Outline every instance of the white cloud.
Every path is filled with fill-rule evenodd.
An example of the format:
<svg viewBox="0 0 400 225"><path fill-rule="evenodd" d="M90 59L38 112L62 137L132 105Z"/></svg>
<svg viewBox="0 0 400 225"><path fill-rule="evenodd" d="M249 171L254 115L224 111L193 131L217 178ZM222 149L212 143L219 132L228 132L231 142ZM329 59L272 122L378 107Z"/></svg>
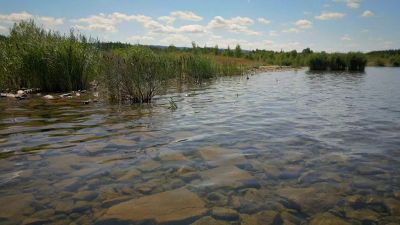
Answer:
<svg viewBox="0 0 400 225"><path fill-rule="evenodd" d="M269 32L269 36L274 37L279 36L278 32L272 30L272 31Z"/></svg>
<svg viewBox="0 0 400 225"><path fill-rule="evenodd" d="M204 26L198 25L184 25L186 26L182 26L178 28L178 32L180 32L187 33L185 32L192 33L204 33L206 32L206 28Z"/></svg>
<svg viewBox="0 0 400 225"><path fill-rule="evenodd" d="M173 34L165 37L160 40L160 43L166 45L172 45L187 46L193 41L188 37L184 35L180 34Z"/></svg>
<svg viewBox="0 0 400 225"><path fill-rule="evenodd" d="M175 12L171 12L171 16L176 17L174 18L179 18L183 20L194 21L201 21L203 18L190 11L173 11Z"/></svg>
<svg viewBox="0 0 400 225"><path fill-rule="evenodd" d="M322 12L319 16L315 16L316 19L321 20L326 20L339 19L344 17L345 15L345 14L337 12Z"/></svg>
<svg viewBox="0 0 400 225"><path fill-rule="evenodd" d="M284 33L298 33L301 31L299 29L295 28L288 28L290 29L285 29L281 31Z"/></svg>
<svg viewBox="0 0 400 225"><path fill-rule="evenodd" d="M33 20L38 23L45 26L55 26L64 24L64 19L62 18L58 18L43 16L33 15L25 11L21 11L23 12L19 12L8 14L0 14L0 19L2 22L9 23L16 23L21 21L32 20Z"/></svg>
<svg viewBox="0 0 400 225"><path fill-rule="evenodd" d="M229 19L224 19L224 18L220 16L216 16L208 23L207 28L212 29L224 29L230 32L235 33L241 33L249 35L260 35L260 32L254 31L252 30L247 27L255 23L254 22L253 20L247 17L236 17Z"/></svg>
<svg viewBox="0 0 400 225"><path fill-rule="evenodd" d="M175 22L176 18L172 16L162 16L157 18L159 19L157 20L164 22L168 25L171 25Z"/></svg>
<svg viewBox="0 0 400 225"><path fill-rule="evenodd" d="M370 17L374 16L374 13L372 12L373 11L367 10L363 12L362 17Z"/></svg>
<svg viewBox="0 0 400 225"><path fill-rule="evenodd" d="M339 2L343 2L350 8L354 9L359 8L360 5L362 0L335 0L333 1Z"/></svg>
<svg viewBox="0 0 400 225"><path fill-rule="evenodd" d="M304 19L300 19L302 20L299 20L294 23L298 28L303 29L308 29L312 28L312 22L308 20Z"/></svg>
<svg viewBox="0 0 400 225"><path fill-rule="evenodd" d="M271 23L271 21L264 18L258 18L258 21L259 23L267 25Z"/></svg>
<svg viewBox="0 0 400 225"><path fill-rule="evenodd" d="M132 35L134 36L130 36L127 40L130 42L143 44L147 44L154 40L155 38L151 36L143 35Z"/></svg>
<svg viewBox="0 0 400 225"><path fill-rule="evenodd" d="M76 23L75 27L79 29L86 30L96 30L108 32L117 32L117 25L123 22L136 22L141 23L143 27L154 33L201 33L206 32L206 27L199 25L187 25L177 28L172 26L176 18L172 16L167 16L159 17L158 20L165 22L165 25L155 20L151 17L143 15L127 15L119 12L115 12L111 14L103 14L93 15L88 17L71 20L72 22ZM182 13L174 12L170 14L177 15L181 18L184 15L193 17L192 19L196 18L188 12Z"/></svg>
<svg viewBox="0 0 400 225"><path fill-rule="evenodd" d="M348 35L346 34L340 38L342 41L350 41L353 39Z"/></svg>

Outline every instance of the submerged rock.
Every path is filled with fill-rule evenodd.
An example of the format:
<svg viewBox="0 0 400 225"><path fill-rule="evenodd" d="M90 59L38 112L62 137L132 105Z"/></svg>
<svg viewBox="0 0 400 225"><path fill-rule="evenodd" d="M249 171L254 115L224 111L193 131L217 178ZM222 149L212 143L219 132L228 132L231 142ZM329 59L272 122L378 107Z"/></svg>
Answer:
<svg viewBox="0 0 400 225"><path fill-rule="evenodd" d="M386 207L389 211L390 215L395 216L400 216L400 201L397 200L393 198L388 198L384 200L384 203Z"/></svg>
<svg viewBox="0 0 400 225"><path fill-rule="evenodd" d="M157 161L151 160L147 160L143 162L138 166L138 169L144 172L148 172L156 169L160 167L162 165Z"/></svg>
<svg viewBox="0 0 400 225"><path fill-rule="evenodd" d="M277 193L281 196L286 198L300 206L301 210L305 210L306 212L313 213L319 212L323 211L328 210L333 207L340 198L340 190L339 190L328 185L319 185L315 186L303 188L286 187L278 190Z"/></svg>
<svg viewBox="0 0 400 225"><path fill-rule="evenodd" d="M177 152L165 151L166 152L161 152L159 158L163 161L188 161L188 159L181 153Z"/></svg>
<svg viewBox="0 0 400 225"><path fill-rule="evenodd" d="M33 195L31 194L17 194L19 195L1 196L0 199L0 218L18 219L22 219L20 218L26 209L30 208L30 205L33 201Z"/></svg>
<svg viewBox="0 0 400 225"><path fill-rule="evenodd" d="M245 184L245 182L251 181L256 179L252 175L245 171L240 169L235 166L223 166L212 169L201 172L201 176L203 179L203 183L201 184L205 186L224 187L230 187L235 188L246 185Z"/></svg>
<svg viewBox="0 0 400 225"><path fill-rule="evenodd" d="M203 215L208 211L204 206L204 202L195 194L184 188L177 189L135 199L124 202L111 207L106 212L101 218L101 220L110 220L114 219L137 222L148 221L154 221L161 224L166 223L186 223L195 219Z"/></svg>
<svg viewBox="0 0 400 225"><path fill-rule="evenodd" d="M376 212L368 209L363 209L359 210L355 210L347 211L346 213L346 217L353 219L363 221L361 220L378 221L380 216L379 213Z"/></svg>
<svg viewBox="0 0 400 225"><path fill-rule="evenodd" d="M206 161L210 165L214 166L231 165L236 165L245 164L247 161L245 157L239 152L234 150L235 149L226 149L218 147L211 147L207 148L199 149L199 153L202 159Z"/></svg>
<svg viewBox="0 0 400 225"><path fill-rule="evenodd" d="M275 211L269 210L265 210L267 211L262 211L255 214L241 214L240 217L240 224L243 225L265 225L274 224L275 218L277 217L278 213Z"/></svg>
<svg viewBox="0 0 400 225"><path fill-rule="evenodd" d="M234 221L239 219L239 215L235 210L228 208L217 207L212 209L212 216L217 219L224 220Z"/></svg>
<svg viewBox="0 0 400 225"><path fill-rule="evenodd" d="M352 224L348 222L341 218L334 215L330 213L321 213L323 214L318 214L311 219L310 225L350 225Z"/></svg>
<svg viewBox="0 0 400 225"><path fill-rule="evenodd" d="M209 216L205 216L191 224L192 225L230 225L231 223L224 221L220 221L213 218Z"/></svg>
<svg viewBox="0 0 400 225"><path fill-rule="evenodd" d="M129 181L136 177L140 175L140 172L139 171L135 169L130 169L132 170L127 171L125 174L118 178L119 181Z"/></svg>
<svg viewBox="0 0 400 225"><path fill-rule="evenodd" d="M26 218L28 219L23 220L22 225L40 225L45 224L50 222L46 219L30 218Z"/></svg>

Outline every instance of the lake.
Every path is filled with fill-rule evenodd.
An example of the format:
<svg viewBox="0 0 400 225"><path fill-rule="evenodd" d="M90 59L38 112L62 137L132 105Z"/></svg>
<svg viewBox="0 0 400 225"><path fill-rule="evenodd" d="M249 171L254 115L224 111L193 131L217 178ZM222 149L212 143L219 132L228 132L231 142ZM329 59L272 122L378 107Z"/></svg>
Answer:
<svg viewBox="0 0 400 225"><path fill-rule="evenodd" d="M305 70L264 73L246 77L225 77L185 91L172 90L165 95L157 96L153 104L141 106L111 106L101 102L85 105L78 99L58 100L46 100L39 98L18 101L0 98L0 224L217 224L399 224L400 217L400 68L369 68L363 73L312 73ZM179 108L173 111L168 109L171 96Z"/></svg>

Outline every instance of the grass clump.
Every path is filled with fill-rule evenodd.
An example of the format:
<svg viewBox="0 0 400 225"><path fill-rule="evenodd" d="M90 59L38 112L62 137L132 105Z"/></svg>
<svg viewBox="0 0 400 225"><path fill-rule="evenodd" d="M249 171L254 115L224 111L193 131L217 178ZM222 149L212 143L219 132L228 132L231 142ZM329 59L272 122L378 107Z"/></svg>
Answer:
<svg viewBox="0 0 400 225"><path fill-rule="evenodd" d="M329 67L329 61L328 57L326 53L313 53L309 58L309 66L310 70L327 70Z"/></svg>
<svg viewBox="0 0 400 225"><path fill-rule="evenodd" d="M47 31L42 28L37 26L33 21L24 21L14 25L10 32L9 38L2 43L0 47L2 51L1 60L1 64L2 68L0 72L5 84L10 88L34 87L46 92L54 92L86 89L91 75L95 72L93 66L96 60L96 55L91 46L87 44L87 39L83 36L75 35L73 31L67 37L51 31Z"/></svg>
<svg viewBox="0 0 400 225"><path fill-rule="evenodd" d="M308 62L310 70L327 70L342 71L346 70L351 71L364 71L367 61L365 54L356 52L355 54L351 52L346 54L342 53L335 53L331 54L321 53L315 53L309 56L309 62Z"/></svg>
<svg viewBox="0 0 400 225"><path fill-rule="evenodd" d="M332 70L337 71L341 71L346 70L347 64L346 60L346 56L347 55L338 53L334 53L330 55L329 60L329 68Z"/></svg>
<svg viewBox="0 0 400 225"><path fill-rule="evenodd" d="M348 59L347 69L350 71L364 71L367 64L367 60L366 55L358 52L354 53L352 52L347 54L347 61Z"/></svg>
<svg viewBox="0 0 400 225"><path fill-rule="evenodd" d="M111 102L115 102L122 103L126 102L131 103L146 103L151 102L152 99L164 82L170 76L170 72L174 70L174 64L165 57L156 54L149 49L144 47L136 46L123 53L109 53L104 56L102 69L103 73L103 77L102 82L105 87L106 93Z"/></svg>

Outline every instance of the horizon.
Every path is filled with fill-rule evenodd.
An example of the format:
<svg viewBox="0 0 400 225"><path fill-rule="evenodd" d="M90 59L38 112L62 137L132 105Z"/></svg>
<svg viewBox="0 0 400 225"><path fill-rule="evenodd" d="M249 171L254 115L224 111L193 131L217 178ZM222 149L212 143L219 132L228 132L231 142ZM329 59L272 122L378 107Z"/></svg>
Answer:
<svg viewBox="0 0 400 225"><path fill-rule="evenodd" d="M288 51L295 50L300 51L308 47L314 51L341 52L357 51L366 52L400 48L400 30L392 29L400 19L395 10L400 7L400 2L393 0L388 0L384 3L373 0L316 0L311 3L307 0L285 1L262 1L254 0L220 1L216 4L206 0L200 4L195 1L174 0L169 2L149 1L116 1L100 0L95 3L81 2L77 0L53 2L49 0L45 0L39 5L26 0L13 1L6 0L0 3L0 34L8 35L9 29L13 24L22 20L33 20L44 28L66 33L73 29L104 42L119 42L133 44L164 46L191 47L192 40L200 46L213 47L217 44L220 49L233 48L238 44L245 50L263 49L277 51ZM70 5L79 6L70 11Z"/></svg>

